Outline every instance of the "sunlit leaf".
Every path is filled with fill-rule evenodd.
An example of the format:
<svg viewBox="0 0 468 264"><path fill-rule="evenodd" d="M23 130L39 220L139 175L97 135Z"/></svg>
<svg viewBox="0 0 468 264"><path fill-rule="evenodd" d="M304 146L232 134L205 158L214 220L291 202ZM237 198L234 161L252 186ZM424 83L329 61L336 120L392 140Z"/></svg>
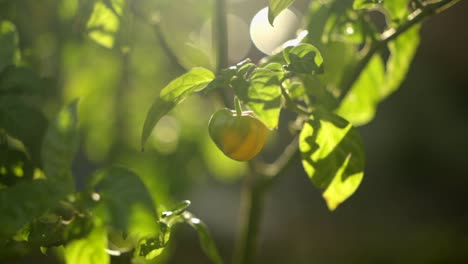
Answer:
<svg viewBox="0 0 468 264"><path fill-rule="evenodd" d="M309 44L303 43L289 49L285 49L283 52L284 57L288 64L286 68L289 71L301 74L315 74L323 72L322 63L323 63L323 59L320 53L317 48Z"/></svg>
<svg viewBox="0 0 468 264"><path fill-rule="evenodd" d="M281 12L282 11L287 8L295 2L295 0L269 0L268 16L268 20L273 27L274 23L273 25L274 20Z"/></svg>
<svg viewBox="0 0 468 264"><path fill-rule="evenodd" d="M277 128L281 105L281 97L280 80L282 76L282 72L273 71L263 68L259 68L254 70L250 78L250 85L247 92L247 98L241 98L247 105L270 129Z"/></svg>
<svg viewBox="0 0 468 264"><path fill-rule="evenodd" d="M419 32L420 26L415 26L410 29L388 44L390 55L386 65L386 71L384 85L379 87L380 99L383 99L398 89L406 76L419 44Z"/></svg>
<svg viewBox="0 0 468 264"><path fill-rule="evenodd" d="M36 180L32 181L26 181L20 182L13 186L6 188L0 190L0 227L0 243L14 234L23 226L42 214L47 210L54 206L58 203L59 199L63 198L64 193L61 189L49 181L41 180Z"/></svg>
<svg viewBox="0 0 468 264"><path fill-rule="evenodd" d="M184 100L188 96L195 92L202 90L215 78L212 72L203 68L198 67L192 69L188 72L170 82L166 87L162 89L160 95L153 103L147 114L142 133L141 143L142 149L144 145L154 127L161 118L166 114L175 106Z"/></svg>
<svg viewBox="0 0 468 264"><path fill-rule="evenodd" d="M147 189L137 174L123 167L111 167L97 172L91 179L88 185L91 190L95 192L93 199L97 202L96 211L98 215L102 211L102 216L107 223L117 229L127 233L130 236L138 240L140 237L153 236L158 233L157 216L152 199Z"/></svg>
<svg viewBox="0 0 468 264"><path fill-rule="evenodd" d="M383 62L379 54L374 55L366 67L361 73L359 77L341 103L339 107L336 111L336 113L348 120L355 126L363 125L371 121L375 115L377 104L379 100L379 90L384 85L384 75L385 75Z"/></svg>
<svg viewBox="0 0 468 264"><path fill-rule="evenodd" d="M15 25L8 21L0 21L0 72L8 65L16 63L19 59L19 50L17 46L18 44L18 36Z"/></svg>
<svg viewBox="0 0 468 264"><path fill-rule="evenodd" d="M81 264L85 263L90 264L94 263L105 264L110 263L110 256L106 253L105 249L107 246L107 236L105 228L101 226L97 226L87 237L81 239L75 240L67 244L64 251L65 259L67 264Z"/></svg>
<svg viewBox="0 0 468 264"><path fill-rule="evenodd" d="M57 180L66 185L67 188L72 188L73 182L71 175L71 165L78 147L78 123L77 110L78 100L75 100L60 111L56 117L50 124L44 137L41 152L43 166L47 177L52 180Z"/></svg>
<svg viewBox="0 0 468 264"><path fill-rule="evenodd" d="M397 24L399 24L405 21L406 17L409 13L409 7L408 9L409 2L412 0L384 0L382 3L383 7L387 10L389 16L389 20Z"/></svg>
<svg viewBox="0 0 468 264"><path fill-rule="evenodd" d="M167 101L178 102L184 99L188 95L194 92L200 91L206 87L214 78L214 74L209 70L199 67L197 67L192 69L188 72L169 83L165 88L161 90L160 96L163 100Z"/></svg>
<svg viewBox="0 0 468 264"><path fill-rule="evenodd" d="M99 44L107 48L112 48L114 43L115 35L119 28L120 21L119 20L119 16L122 12L121 8L115 8L116 6L119 7L119 5L116 5L111 8L104 3L100 1L95 1L93 12L87 23L88 36ZM120 3L124 1L122 0L118 1L111 1L114 3Z"/></svg>
<svg viewBox="0 0 468 264"><path fill-rule="evenodd" d="M364 165L364 153L361 139L356 129L346 120L336 115L327 113L315 114L305 125L300 135L300 141L299 146L301 153L303 166L307 174L315 186L323 190L323 196L329 209L333 210L355 192L363 177Z"/></svg>
<svg viewBox="0 0 468 264"><path fill-rule="evenodd" d="M219 254L218 250L214 241L209 232L207 227L201 220L197 218L192 214L186 211L183 215L185 222L194 228L198 234L199 239L201 247L204 252L214 264L222 264L223 262Z"/></svg>
<svg viewBox="0 0 468 264"><path fill-rule="evenodd" d="M19 97L13 96L0 97L0 128L2 128L11 136L21 141L25 145L32 160L38 165L40 164L41 143L47 128L47 121L41 111L32 107L21 101Z"/></svg>

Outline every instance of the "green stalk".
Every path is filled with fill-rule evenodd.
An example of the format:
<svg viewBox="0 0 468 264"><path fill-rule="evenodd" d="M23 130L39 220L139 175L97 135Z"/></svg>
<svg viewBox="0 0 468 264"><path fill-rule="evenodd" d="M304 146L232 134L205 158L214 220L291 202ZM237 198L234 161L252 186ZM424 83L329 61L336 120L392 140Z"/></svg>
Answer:
<svg viewBox="0 0 468 264"><path fill-rule="evenodd" d="M216 74L220 74L221 70L228 67L228 46L227 23L226 0L216 0L215 5L215 11L212 28L213 28L213 36L214 44L216 48ZM226 89L218 89L218 95L222 100L225 106L229 107L231 102L227 93Z"/></svg>

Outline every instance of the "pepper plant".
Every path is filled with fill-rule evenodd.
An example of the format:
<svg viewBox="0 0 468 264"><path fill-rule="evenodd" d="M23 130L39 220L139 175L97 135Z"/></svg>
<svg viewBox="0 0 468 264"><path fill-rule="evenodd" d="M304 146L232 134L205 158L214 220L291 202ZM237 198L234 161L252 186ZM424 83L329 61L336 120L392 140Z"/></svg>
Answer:
<svg viewBox="0 0 468 264"><path fill-rule="evenodd" d="M75 1L70 10L72 18L67 25L106 48L118 50L126 62L132 51L129 47L129 26L138 17L156 32L161 46L176 65L186 72L168 83L154 100L146 115L139 145L142 150L158 122L191 95L197 93L222 105L206 123L206 132L225 155L235 160L248 163L249 170L245 177L245 203L240 214L243 218L234 263L255 263L260 222L265 194L294 158L300 158L312 185L321 190L326 205L332 212L357 190L364 176L365 152L357 127L367 124L374 118L378 104L398 89L406 75L419 43L419 30L423 21L455 4L458 0L320 0L312 1L305 14L305 23L297 38L287 42L274 53L256 62L248 58L229 66L225 0L216 0L213 9L216 62L214 68L189 67L160 32L160 17L151 16L148 12L152 8L163 13L166 1L95 0L91 1ZM7 12L22 4L0 0L0 7L7 11L0 12L0 147L0 258L11 258L34 248L54 252L67 263L109 263L115 261L138 263L158 263L165 260L161 257L170 240L173 229L184 223L192 226L199 235L201 248L213 263L224 263L205 224L188 210L189 200L171 204L156 204L153 193L132 168L108 164L92 173L82 188L77 188L72 169L72 163L79 149L79 99L72 101L53 117L46 118L41 109L41 99L54 82L38 73L20 44L18 29L23 25L8 20ZM280 147L273 162L266 162L264 144L277 145L281 142L268 141L269 134L289 126L291 143ZM276 17L295 0L269 0L268 20L273 26Z"/></svg>

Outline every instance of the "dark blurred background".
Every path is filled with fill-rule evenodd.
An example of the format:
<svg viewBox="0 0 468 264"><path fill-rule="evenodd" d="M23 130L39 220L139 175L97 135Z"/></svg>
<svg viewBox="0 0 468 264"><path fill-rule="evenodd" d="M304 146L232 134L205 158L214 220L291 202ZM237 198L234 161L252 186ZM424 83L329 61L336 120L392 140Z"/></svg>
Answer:
<svg viewBox="0 0 468 264"><path fill-rule="evenodd" d="M367 160L364 180L355 194L334 212L328 211L319 191L311 184L298 159L278 180L267 197L260 237L258 263L332 264L337 263L468 263L468 201L466 197L468 185L468 51L468 1L461 1L456 6L426 21L421 31L421 43L406 79L399 90L379 105L376 117L371 123L359 128L364 141ZM130 52L128 56L121 50L104 48L83 36L81 17L73 15L82 8L69 1L50 1L19 0L12 6L0 0L0 19L10 19L18 28L23 59L43 76L54 77L57 85L43 102L44 111L50 118L60 106L76 97L80 97L80 118L82 134L80 153L73 167L79 187L96 168L115 163L126 165L138 172L159 206L168 206L184 198L192 201L191 211L206 222L220 247L224 260L231 260L239 221L240 192L245 165L225 159L209 139L206 130L209 115L221 105L203 96L194 96L161 120L154 130L145 152L139 152L140 134L146 112L162 87L183 71L161 45L162 36L183 67L199 65L211 68L214 60L211 53L210 26L206 19L211 15L212 1L158 1L165 12L148 18L160 21L161 34L155 33L154 27L141 19L132 20L122 40ZM231 13L230 31L236 33L231 40L231 65L246 57L257 60L263 56L248 39L248 25L255 14L266 5L267 1L230 0L227 7ZM199 248L197 235L190 228L181 226L173 234L170 246L160 261L169 263L210 263ZM54 263L53 258L35 254L20 263ZM297 1L294 6L298 22L309 1ZM297 23L293 21L283 37L292 37ZM271 140L285 140L276 134Z"/></svg>

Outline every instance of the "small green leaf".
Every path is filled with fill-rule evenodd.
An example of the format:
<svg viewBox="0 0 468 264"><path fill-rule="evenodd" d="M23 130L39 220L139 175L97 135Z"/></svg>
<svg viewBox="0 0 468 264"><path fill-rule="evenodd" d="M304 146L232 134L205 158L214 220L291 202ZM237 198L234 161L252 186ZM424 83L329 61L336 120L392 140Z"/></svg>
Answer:
<svg viewBox="0 0 468 264"><path fill-rule="evenodd" d="M281 97L280 80L282 77L282 73L262 68L255 69L250 78L250 87L248 87L247 98L240 97L247 105L270 129L277 128L281 106Z"/></svg>
<svg viewBox="0 0 468 264"><path fill-rule="evenodd" d="M181 202L180 202L175 206L173 210L171 210L174 215L180 215L190 206L191 202L189 200L185 200Z"/></svg>
<svg viewBox="0 0 468 264"><path fill-rule="evenodd" d="M357 10L358 9L366 9L374 7L378 4L379 4L384 0L354 0L353 5L353 9ZM394 1L392 0L391 0L389 1Z"/></svg>
<svg viewBox="0 0 468 264"><path fill-rule="evenodd" d="M159 233L157 236L147 237L140 239L134 253L134 258L133 260L138 262L147 263L146 261L150 261L154 259L161 254L167 245L170 238L171 230L170 226L164 222L159 222Z"/></svg>
<svg viewBox="0 0 468 264"><path fill-rule="evenodd" d="M93 12L90 17L87 24L87 28L89 37L99 44L107 48L112 48L114 43L115 35L119 28L120 20L119 22L119 17L122 11L121 5L123 1L115 1L115 0L111 2L118 5L113 6L113 8L100 1L96 1L94 4Z"/></svg>
<svg viewBox="0 0 468 264"><path fill-rule="evenodd" d="M364 153L361 139L358 133L348 121L336 115L327 113L317 113L304 127L301 132L299 146L301 152L303 167L315 186L323 190L323 196L329 209L333 210L355 192L363 178L364 164Z"/></svg>
<svg viewBox="0 0 468 264"><path fill-rule="evenodd" d="M47 127L47 121L42 112L24 103L19 97L13 96L4 96L0 98L0 128L2 128L11 136L21 141L25 145L30 156L33 162L38 166L40 163L41 142L45 134Z"/></svg>
<svg viewBox="0 0 468 264"><path fill-rule="evenodd" d="M289 49L288 48L283 51L283 55L288 64L286 67L286 70L300 74L316 74L324 72L322 67L323 59L320 53L317 48L309 44L303 43Z"/></svg>
<svg viewBox="0 0 468 264"><path fill-rule="evenodd" d="M295 0L269 0L268 17L268 19L271 25L274 26L274 20L281 12L282 11L287 8L295 2Z"/></svg>
<svg viewBox="0 0 468 264"><path fill-rule="evenodd" d="M165 88L161 90L160 97L166 101L179 102L192 93L197 92L205 88L214 78L214 74L209 70L201 67L197 67L192 69L188 72L176 79L169 83Z"/></svg>
<svg viewBox="0 0 468 264"><path fill-rule="evenodd" d="M102 226L98 226L86 237L81 239L75 240L67 244L64 251L65 259L67 264L97 263L102 264L106 264L110 263L110 256L106 253L105 249L107 246L107 234L105 228Z"/></svg>
<svg viewBox="0 0 468 264"><path fill-rule="evenodd" d="M170 82L166 87L162 89L159 97L155 100L147 114L142 133L141 145L142 149L152 130L159 120L173 108L191 94L202 90L215 78L212 72L203 68L198 67L192 69L188 72Z"/></svg>
<svg viewBox="0 0 468 264"><path fill-rule="evenodd" d="M399 88L400 85L403 81L408 71L419 44L419 34L420 24L410 29L388 44L390 55L386 65L386 71L384 85L380 86L379 92L380 100L385 98Z"/></svg>
<svg viewBox="0 0 468 264"><path fill-rule="evenodd" d="M44 137L41 152L43 166L47 177L52 180L60 182L67 185L67 188L72 188L73 182L71 175L71 165L78 147L78 123L77 110L78 100L77 99L61 110L54 120L50 124Z"/></svg>
<svg viewBox="0 0 468 264"><path fill-rule="evenodd" d="M8 65L18 63L20 55L18 47L18 36L15 25L8 21L0 21L0 72Z"/></svg>
<svg viewBox="0 0 468 264"><path fill-rule="evenodd" d="M137 240L142 237L153 236L158 234L157 216L153 202L150 194L138 175L128 169L121 167L111 167L97 172L90 180L88 187L90 191L95 193L94 198L97 202L97 206L95 209L96 214L101 215L105 222L118 230L122 231Z"/></svg>
<svg viewBox="0 0 468 264"><path fill-rule="evenodd" d="M381 58L379 54L375 54L371 59L367 66L362 72L336 111L336 113L348 120L355 126L363 125L371 121L375 117L376 109L379 99L379 90L384 84L384 66Z"/></svg>
<svg viewBox="0 0 468 264"><path fill-rule="evenodd" d="M204 252L214 264L223 264L222 258L221 258L215 243L209 232L207 227L201 220L197 218L192 214L188 212L184 212L183 216L186 223L187 223L195 229L198 234L201 247Z"/></svg>

